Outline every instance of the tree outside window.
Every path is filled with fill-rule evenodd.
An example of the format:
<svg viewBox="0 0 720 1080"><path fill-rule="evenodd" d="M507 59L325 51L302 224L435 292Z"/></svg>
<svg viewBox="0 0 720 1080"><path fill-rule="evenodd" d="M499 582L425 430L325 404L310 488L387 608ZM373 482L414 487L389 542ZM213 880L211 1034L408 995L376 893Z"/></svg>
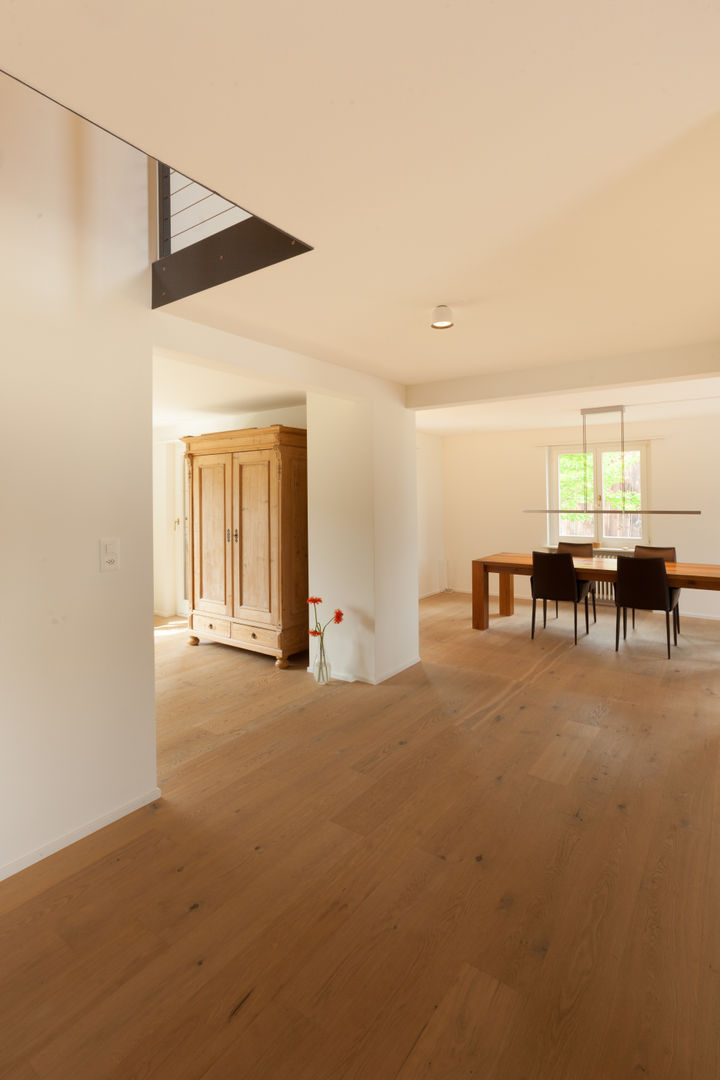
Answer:
<svg viewBox="0 0 720 1080"><path fill-rule="evenodd" d="M646 520L642 514L626 513L643 509L646 447L637 444L623 453L616 446L598 446L584 453L577 449L557 450L551 456L552 469L550 479L551 504L564 513L549 516L549 539L552 544L562 538L577 538L611 546L627 541L640 542L647 541ZM604 511L600 513L583 513L586 511Z"/></svg>

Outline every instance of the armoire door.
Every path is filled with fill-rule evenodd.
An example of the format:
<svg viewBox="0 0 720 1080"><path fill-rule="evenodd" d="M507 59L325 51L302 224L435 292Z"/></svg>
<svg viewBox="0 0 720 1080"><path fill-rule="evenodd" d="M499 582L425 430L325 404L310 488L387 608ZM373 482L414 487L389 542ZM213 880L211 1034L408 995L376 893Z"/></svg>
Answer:
<svg viewBox="0 0 720 1080"><path fill-rule="evenodd" d="M196 456L193 461L192 491L193 505L193 605L196 610L215 615L230 616L232 608L232 537L231 533L232 513L232 454Z"/></svg>
<svg viewBox="0 0 720 1080"><path fill-rule="evenodd" d="M278 583L278 464L277 453L271 449L233 453L233 617L253 623L280 624Z"/></svg>

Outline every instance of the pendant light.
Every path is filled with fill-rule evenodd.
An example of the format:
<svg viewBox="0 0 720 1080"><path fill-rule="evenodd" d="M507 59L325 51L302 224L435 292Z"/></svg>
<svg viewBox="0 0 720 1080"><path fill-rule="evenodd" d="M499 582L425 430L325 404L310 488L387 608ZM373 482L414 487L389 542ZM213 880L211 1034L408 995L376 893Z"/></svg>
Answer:
<svg viewBox="0 0 720 1080"><path fill-rule="evenodd" d="M583 446L585 505L583 507L558 509L547 508L539 510L525 510L526 513L535 513L559 515L579 514L596 516L610 513L618 515L692 515L697 516L701 515L701 510L682 510L678 509L664 510L625 509L626 484L624 416L625 406L620 405L581 409L583 433ZM587 504L587 416L601 413L620 413L620 446L621 450L622 498L622 508L609 510L605 507L600 509L589 508Z"/></svg>

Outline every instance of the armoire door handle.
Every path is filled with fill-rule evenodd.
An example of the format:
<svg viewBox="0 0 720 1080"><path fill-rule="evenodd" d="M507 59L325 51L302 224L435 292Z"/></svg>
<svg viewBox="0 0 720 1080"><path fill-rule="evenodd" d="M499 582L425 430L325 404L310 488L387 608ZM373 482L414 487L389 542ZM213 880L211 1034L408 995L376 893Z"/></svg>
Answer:
<svg viewBox="0 0 720 1080"><path fill-rule="evenodd" d="M234 538L235 542L238 542L239 538L239 533L237 527L234 531Z"/></svg>
<svg viewBox="0 0 720 1080"><path fill-rule="evenodd" d="M226 538L227 542L230 542L231 537L230 530L228 527L226 534Z"/></svg>

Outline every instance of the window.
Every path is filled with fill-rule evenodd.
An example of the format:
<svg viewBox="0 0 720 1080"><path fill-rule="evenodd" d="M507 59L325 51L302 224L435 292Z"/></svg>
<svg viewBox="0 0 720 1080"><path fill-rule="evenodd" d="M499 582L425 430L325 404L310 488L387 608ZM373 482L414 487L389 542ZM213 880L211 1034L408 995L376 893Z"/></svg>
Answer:
<svg viewBox="0 0 720 1080"><path fill-rule="evenodd" d="M598 444L584 454L581 447L551 448L548 459L549 467L548 483L550 506L566 513L548 514L548 540L551 545L562 539L584 539L609 547L622 547L649 542L647 515L626 512L641 510L646 506L647 444L626 444L623 456L618 444ZM600 513L572 512L587 508Z"/></svg>

